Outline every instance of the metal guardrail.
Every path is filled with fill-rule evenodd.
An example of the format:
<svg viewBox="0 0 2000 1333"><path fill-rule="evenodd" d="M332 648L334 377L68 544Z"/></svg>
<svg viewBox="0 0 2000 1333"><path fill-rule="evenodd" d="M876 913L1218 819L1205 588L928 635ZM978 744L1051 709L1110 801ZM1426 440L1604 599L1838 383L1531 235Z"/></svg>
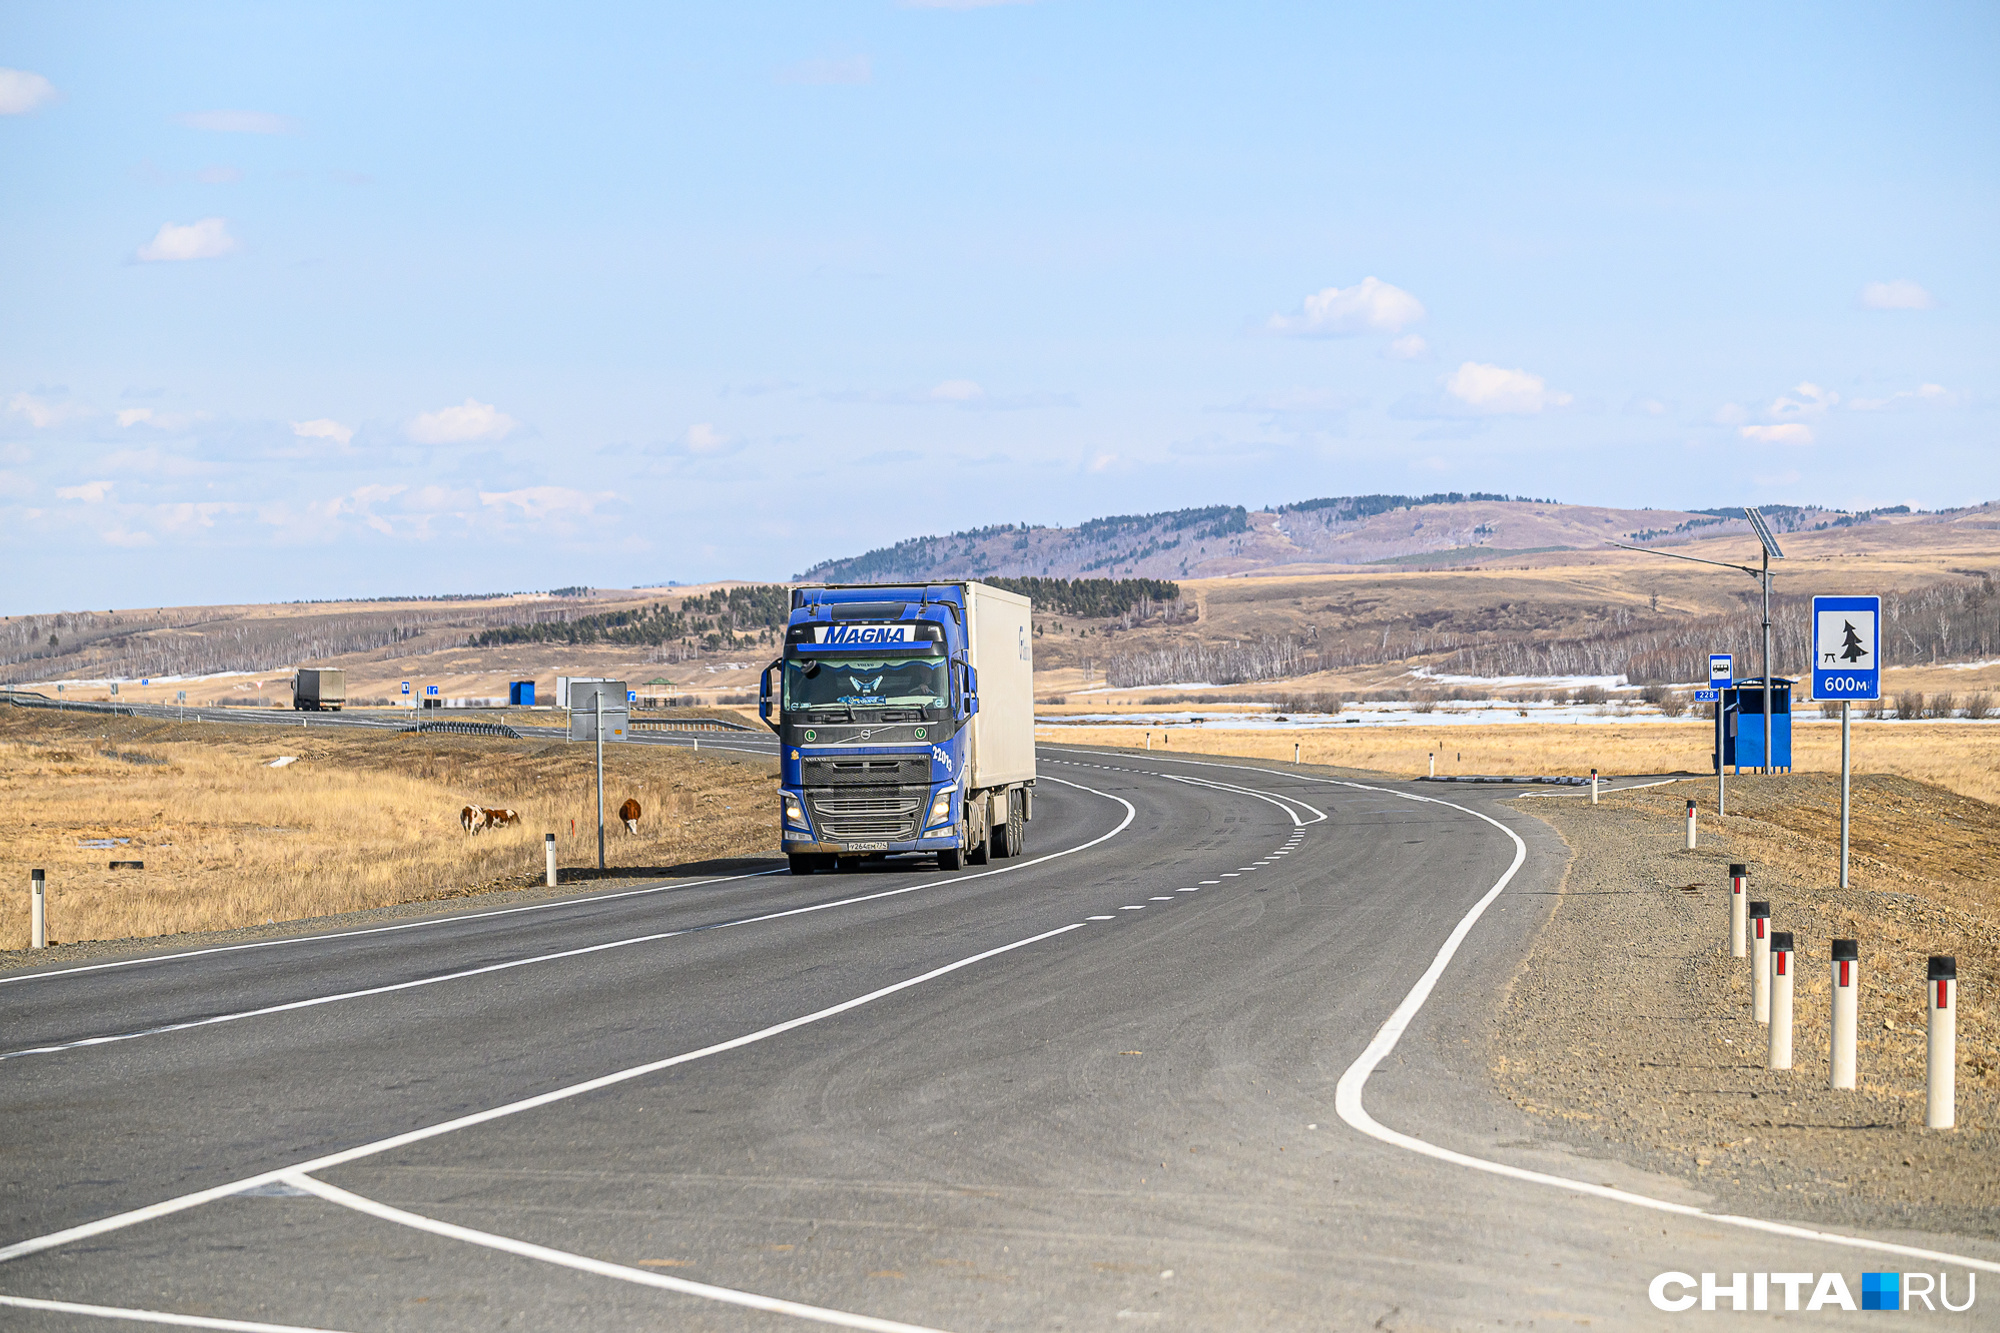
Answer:
<svg viewBox="0 0 2000 1333"><path fill-rule="evenodd" d="M756 728L745 724L710 718L668 720L662 719L634 719L629 722L629 729L657 731L688 731L755 732Z"/></svg>
<svg viewBox="0 0 2000 1333"><path fill-rule="evenodd" d="M1504 785L1556 785L1587 786L1591 783L1589 777L1567 776L1463 775L1437 775L1433 776L1419 776L1414 780L1422 782L1441 782Z"/></svg>
<svg viewBox="0 0 2000 1333"><path fill-rule="evenodd" d="M451 721L424 721L400 729L402 734L425 733L448 733L452 734L502 737L512 739L522 739L521 733L511 726L498 723Z"/></svg>
<svg viewBox="0 0 2000 1333"><path fill-rule="evenodd" d="M134 706L92 701L53 699L37 692L8 690L0 690L0 698L15 706L47 708L68 711L89 711L114 715L137 716Z"/></svg>

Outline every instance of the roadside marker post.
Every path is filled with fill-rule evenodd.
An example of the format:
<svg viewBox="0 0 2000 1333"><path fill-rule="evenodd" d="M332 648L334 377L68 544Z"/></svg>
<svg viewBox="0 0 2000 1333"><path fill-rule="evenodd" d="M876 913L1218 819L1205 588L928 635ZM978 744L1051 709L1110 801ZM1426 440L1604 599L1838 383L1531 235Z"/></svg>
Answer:
<svg viewBox="0 0 2000 1333"><path fill-rule="evenodd" d="M1435 778L1436 752L1431 752L1427 755L1429 766L1429 775Z"/></svg>
<svg viewBox="0 0 2000 1333"><path fill-rule="evenodd" d="M1859 964L1858 941L1854 939L1836 939L1832 941L1830 1088L1837 1090L1852 1090L1856 1088L1856 1052L1858 1021Z"/></svg>
<svg viewBox="0 0 2000 1333"><path fill-rule="evenodd" d="M545 882L547 887L553 888L558 886L558 876L556 838L555 833L547 833L545 837Z"/></svg>
<svg viewBox="0 0 2000 1333"><path fill-rule="evenodd" d="M1851 736L1851 701L1880 699L1880 596L1815 596L1812 600L1812 698L1841 702L1841 752L1840 887L1849 887Z"/></svg>
<svg viewBox="0 0 2000 1333"><path fill-rule="evenodd" d="M1299 765L1302 762L1301 757L1301 743L1295 741L1295 765Z"/></svg>
<svg viewBox="0 0 2000 1333"><path fill-rule="evenodd" d="M1793 1015L1794 977L1791 965L1794 945L1794 933L1787 931L1773 931L1770 940L1770 1019L1768 1037L1768 1068L1775 1070L1790 1070L1793 1064Z"/></svg>
<svg viewBox="0 0 2000 1333"><path fill-rule="evenodd" d="M1718 816L1726 815L1726 776L1723 763L1724 741L1724 709L1722 703L1722 690L1734 684L1732 654L1711 654L1709 660L1710 673L1709 690L1697 692L1697 698L1707 694L1715 703L1715 724L1714 761L1718 784Z"/></svg>
<svg viewBox="0 0 2000 1333"><path fill-rule="evenodd" d="M1770 905L1767 901L1752 901L1747 908L1752 930L1750 953L1752 977L1752 1006L1754 1021L1767 1024L1770 1020L1770 933L1769 929Z"/></svg>
<svg viewBox="0 0 2000 1333"><path fill-rule="evenodd" d="M31 872L31 949L46 949L45 912L45 870L34 868Z"/></svg>
<svg viewBox="0 0 2000 1333"><path fill-rule="evenodd" d="M1686 803L1686 850L1693 850L1697 849L1697 823L1696 802L1692 799L1688 799Z"/></svg>
<svg viewBox="0 0 2000 1333"><path fill-rule="evenodd" d="M606 870L603 780L603 690L599 689L592 692L595 713L596 749L596 770L598 869L601 875Z"/></svg>
<svg viewBox="0 0 2000 1333"><path fill-rule="evenodd" d="M1747 866L1743 863L1732 863L1730 867L1731 892L1730 907L1730 946L1732 958L1744 958L1747 953Z"/></svg>
<svg viewBox="0 0 2000 1333"><path fill-rule="evenodd" d="M1927 972L1927 1005L1928 1015L1926 1128L1949 1129L1955 1126L1955 1025L1957 990L1955 956L1929 956Z"/></svg>
<svg viewBox="0 0 2000 1333"><path fill-rule="evenodd" d="M1599 803L1599 771L1594 767L1591 771L1591 802L1594 806Z"/></svg>

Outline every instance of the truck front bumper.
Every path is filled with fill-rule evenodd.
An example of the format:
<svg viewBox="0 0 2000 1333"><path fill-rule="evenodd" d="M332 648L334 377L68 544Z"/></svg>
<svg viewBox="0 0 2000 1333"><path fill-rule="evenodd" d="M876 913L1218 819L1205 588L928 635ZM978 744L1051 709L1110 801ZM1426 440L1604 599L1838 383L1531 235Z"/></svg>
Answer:
<svg viewBox="0 0 2000 1333"><path fill-rule="evenodd" d="M787 854L820 854L843 855L880 854L903 852L928 852L952 849L960 844L955 829L945 829L912 841L890 841L822 842L789 837L782 843L782 851Z"/></svg>

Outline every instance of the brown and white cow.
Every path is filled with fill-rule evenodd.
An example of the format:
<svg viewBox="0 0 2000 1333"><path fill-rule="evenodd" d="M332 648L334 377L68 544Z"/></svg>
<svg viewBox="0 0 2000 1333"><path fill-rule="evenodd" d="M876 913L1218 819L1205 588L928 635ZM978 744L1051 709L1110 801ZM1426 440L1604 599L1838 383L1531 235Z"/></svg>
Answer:
<svg viewBox="0 0 2000 1333"><path fill-rule="evenodd" d="M487 808L468 805L462 809L460 819L461 825L468 834L475 834L483 829L500 828L519 823L519 816L514 810L502 808Z"/></svg>
<svg viewBox="0 0 2000 1333"><path fill-rule="evenodd" d="M639 831L638 825L642 814L640 803L634 798L629 798L619 807L618 815L629 834L637 835Z"/></svg>

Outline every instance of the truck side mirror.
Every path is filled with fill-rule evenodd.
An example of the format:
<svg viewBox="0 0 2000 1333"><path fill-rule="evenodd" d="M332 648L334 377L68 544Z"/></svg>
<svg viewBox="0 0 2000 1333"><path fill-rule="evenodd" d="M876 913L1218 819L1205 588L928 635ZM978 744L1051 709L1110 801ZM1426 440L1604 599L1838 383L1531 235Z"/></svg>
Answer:
<svg viewBox="0 0 2000 1333"><path fill-rule="evenodd" d="M976 715L979 711L978 686L978 671L968 664L965 668L965 685L966 713L968 717Z"/></svg>
<svg viewBox="0 0 2000 1333"><path fill-rule="evenodd" d="M758 707L760 719L774 731L779 730L779 723L776 719L777 707L777 695L776 677L782 666L782 658L767 664L760 678Z"/></svg>

